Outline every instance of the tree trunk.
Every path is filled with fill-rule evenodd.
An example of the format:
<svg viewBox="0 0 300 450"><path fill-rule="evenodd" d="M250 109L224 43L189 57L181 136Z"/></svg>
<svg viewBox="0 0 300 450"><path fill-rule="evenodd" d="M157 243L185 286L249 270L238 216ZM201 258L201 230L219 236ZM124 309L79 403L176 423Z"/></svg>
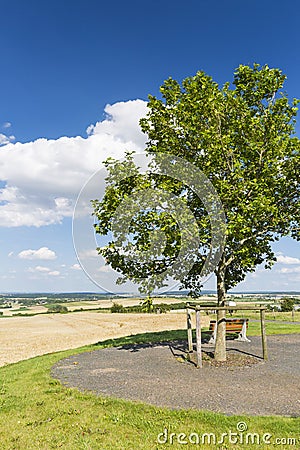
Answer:
<svg viewBox="0 0 300 450"><path fill-rule="evenodd" d="M222 311L218 310L217 313L217 331L215 347L215 361L226 361L226 310ZM218 270L217 275L217 288L218 302L218 306L225 306L226 291L225 286L225 268L223 264Z"/></svg>

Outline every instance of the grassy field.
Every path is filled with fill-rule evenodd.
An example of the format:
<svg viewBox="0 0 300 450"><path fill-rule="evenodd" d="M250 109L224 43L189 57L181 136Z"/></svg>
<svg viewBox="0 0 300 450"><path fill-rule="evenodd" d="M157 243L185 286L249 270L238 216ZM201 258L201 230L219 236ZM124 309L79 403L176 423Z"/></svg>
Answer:
<svg viewBox="0 0 300 450"><path fill-rule="evenodd" d="M300 322L300 311L294 311L294 313L290 312L272 312L266 311L265 316L266 320L279 321L286 321L290 322L294 321L296 322ZM231 317L246 317L250 319L254 319L259 320L260 318L260 313L255 311L240 310L231 315L233 316Z"/></svg>
<svg viewBox="0 0 300 450"><path fill-rule="evenodd" d="M228 449L300 448L300 440L287 444L289 439L299 438L300 418L233 416L227 416L204 411L194 411L190 410L178 411L154 407L142 404L109 398L99 397L62 386L59 382L51 378L50 373L51 366L60 359L69 355L106 346L186 338L185 330L138 335L103 342L97 345L38 357L0 368L0 449L41 450L62 448L68 450L84 449L117 450L148 450L166 448L177 449L181 448ZM223 433L236 432L238 422L246 422L249 432L256 433L262 438L265 433L269 433L271 444L229 443L209 445L204 435L204 445L184 444L177 443L178 435L184 432L188 438L192 432L192 442L196 442L197 436L202 440L204 433L214 433L218 441ZM282 324L280 331L284 333L300 332L300 325ZM164 429L168 430L168 443L158 444L157 437ZM249 334L258 334L259 323L251 323ZM268 323L268 334L274 333L274 324ZM185 436L179 436L179 440L185 440ZM161 436L160 440L164 443L165 437ZM281 443L275 443L275 439L279 439ZM176 434L170 438L170 433Z"/></svg>
<svg viewBox="0 0 300 450"><path fill-rule="evenodd" d="M285 334L300 333L300 323L290 324L271 322L266 322L266 331L267 335L276 334ZM249 325L248 332L247 330L247 335L260 335L260 323L258 322L250 322Z"/></svg>

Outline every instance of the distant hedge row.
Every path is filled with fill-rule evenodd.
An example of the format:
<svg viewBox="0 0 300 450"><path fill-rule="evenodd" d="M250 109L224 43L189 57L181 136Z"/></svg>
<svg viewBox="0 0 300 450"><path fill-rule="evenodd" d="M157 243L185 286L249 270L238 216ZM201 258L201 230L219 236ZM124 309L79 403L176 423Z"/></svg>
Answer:
<svg viewBox="0 0 300 450"><path fill-rule="evenodd" d="M168 305L163 303L159 304L152 305L151 308L148 308L142 303L138 305L128 306L124 307L123 305L114 302L111 308L110 309L111 313L141 313L145 312L158 313L165 313L169 311L170 311L172 305Z"/></svg>

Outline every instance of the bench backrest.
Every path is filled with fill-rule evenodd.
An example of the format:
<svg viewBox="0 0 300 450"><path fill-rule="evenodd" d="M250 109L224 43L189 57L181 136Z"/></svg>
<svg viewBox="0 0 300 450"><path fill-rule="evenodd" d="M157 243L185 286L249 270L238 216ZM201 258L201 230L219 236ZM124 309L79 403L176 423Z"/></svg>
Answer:
<svg viewBox="0 0 300 450"><path fill-rule="evenodd" d="M248 323L249 319L226 319L226 332L237 332L241 331L243 326L244 322L246 322L246 326L248 329ZM210 322L209 329L210 331L214 331L216 324L216 320L211 320Z"/></svg>

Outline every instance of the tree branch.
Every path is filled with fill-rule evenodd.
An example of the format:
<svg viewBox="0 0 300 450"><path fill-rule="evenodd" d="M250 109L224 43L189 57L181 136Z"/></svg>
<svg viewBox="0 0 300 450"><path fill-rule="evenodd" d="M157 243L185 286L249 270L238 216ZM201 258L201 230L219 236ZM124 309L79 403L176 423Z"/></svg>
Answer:
<svg viewBox="0 0 300 450"><path fill-rule="evenodd" d="M260 231L255 234L256 233L252 233L251 236L249 236L240 240L236 245L238 246L236 247L241 247L244 243L252 239L254 238L252 237L257 237L264 234L264 233L272 231L271 230L267 228L264 230ZM234 260L236 255L233 253L229 259L225 262L225 267L228 267Z"/></svg>

